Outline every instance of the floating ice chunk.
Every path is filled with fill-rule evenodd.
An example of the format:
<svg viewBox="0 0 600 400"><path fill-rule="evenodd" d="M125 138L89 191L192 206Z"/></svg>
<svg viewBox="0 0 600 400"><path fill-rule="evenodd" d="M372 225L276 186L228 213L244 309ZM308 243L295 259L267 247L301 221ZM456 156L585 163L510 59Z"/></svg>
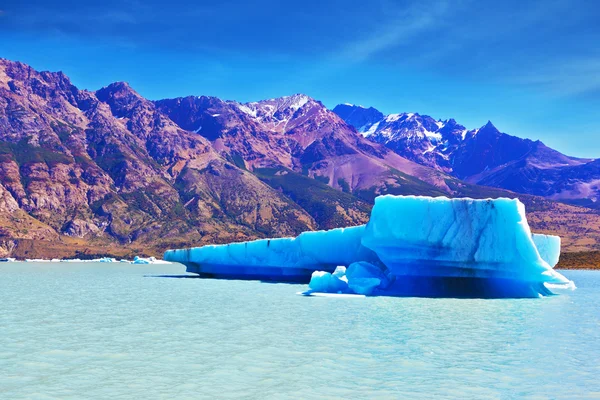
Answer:
<svg viewBox="0 0 600 400"><path fill-rule="evenodd" d="M372 294L375 289L378 288L381 283L381 280L377 278L355 278L351 280L350 279L348 284L350 289L355 293L358 294L368 295Z"/></svg>
<svg viewBox="0 0 600 400"><path fill-rule="evenodd" d="M381 268L366 262L362 261L353 263L349 266L346 272L346 276L349 288L355 293L368 295L372 294L374 290L378 288L385 289L389 284L389 279L383 272Z"/></svg>
<svg viewBox="0 0 600 400"><path fill-rule="evenodd" d="M337 279L343 279L346 283L347 281L346 277L346 272L347 270L345 266L337 266L333 273L332 272L332 276L339 278Z"/></svg>
<svg viewBox="0 0 600 400"><path fill-rule="evenodd" d="M310 282L309 283L309 288L314 291L326 293L335 292L331 290L332 284L332 274L328 272L324 271L316 271L312 273Z"/></svg>
<svg viewBox="0 0 600 400"><path fill-rule="evenodd" d="M304 232L295 238L266 239L223 245L212 245L196 248L167 251L164 256L165 260L185 263L188 272L225 278L256 279L308 282L313 271L320 270L331 272L339 265L348 265L356 261L376 261L378 256L360 244L365 225L355 227L334 229L327 231Z"/></svg>
<svg viewBox="0 0 600 400"><path fill-rule="evenodd" d="M541 257L534 243L525 216L525 206L516 199L506 199L486 200L435 198L416 196L397 197L388 195L376 198L374 207L362 239L362 244L375 252L394 276L427 276L510 279L532 282L543 282L566 284L570 281L552 269Z"/></svg>
<svg viewBox="0 0 600 400"><path fill-rule="evenodd" d="M555 267L558 263L560 255L561 243L561 239L559 236L539 234L533 234L532 237L534 243L542 259L548 263L550 267Z"/></svg>
<svg viewBox="0 0 600 400"><path fill-rule="evenodd" d="M368 225L314 232L306 232L295 238L269 239L215 246L167 251L164 259L184 263L188 271L211 277L287 281L311 282L310 289L334 292L345 275L348 285L348 290L361 293L413 296L492 297L534 297L551 294L544 284L572 285L571 281L552 269L558 260L561 239L544 235L532 235L526 220L524 205L516 199L474 200L389 195L376 198ZM344 275L343 269L334 270L337 265L349 266ZM314 270L323 271L311 276Z"/></svg>
<svg viewBox="0 0 600 400"><path fill-rule="evenodd" d="M325 271L316 271L312 273L309 287L312 291L327 293L348 293L348 282L345 274L346 268L342 266L341 267L337 267L333 274Z"/></svg>
<svg viewBox="0 0 600 400"><path fill-rule="evenodd" d="M334 272L318 271L313 272L310 280L309 287L313 292L332 293L352 293L356 294L369 295L373 293L375 289L383 289L389 285L389 279L380 268L367 262L357 262L351 264L347 269L342 266L338 266Z"/></svg>

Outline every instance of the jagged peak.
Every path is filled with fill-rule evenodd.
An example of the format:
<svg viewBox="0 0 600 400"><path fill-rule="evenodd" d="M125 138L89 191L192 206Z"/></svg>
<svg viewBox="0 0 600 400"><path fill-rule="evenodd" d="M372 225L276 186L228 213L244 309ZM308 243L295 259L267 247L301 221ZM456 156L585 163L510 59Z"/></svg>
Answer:
<svg viewBox="0 0 600 400"><path fill-rule="evenodd" d="M0 66L4 67L5 68L10 66L13 67L23 68L32 69L32 67L27 64L24 63L19 61L14 61L4 58L0 57Z"/></svg>
<svg viewBox="0 0 600 400"><path fill-rule="evenodd" d="M102 102L108 104L114 116L118 118L123 117L130 117L133 109L140 105L145 105L151 107L155 107L154 103L147 100L139 94L126 82L119 81L111 84L98 90L94 93L97 99Z"/></svg>
<svg viewBox="0 0 600 400"><path fill-rule="evenodd" d="M342 108L350 108L354 110L358 109L368 111L380 113L383 115L379 110L372 106L367 107L363 105L358 105L350 103L343 103L336 105L333 109L334 113L336 109L339 110Z"/></svg>
<svg viewBox="0 0 600 400"><path fill-rule="evenodd" d="M271 115L277 111L290 110L295 111L303 107L308 103L313 103L323 106L320 102L307 95L300 93L292 95L252 102L242 103L230 102L243 112L253 117L257 117L260 109L264 113Z"/></svg>
<svg viewBox="0 0 600 400"><path fill-rule="evenodd" d="M489 129L498 131L496 130L498 130L490 120L488 120L486 124L482 127L481 126L480 131L485 129L487 130Z"/></svg>
<svg viewBox="0 0 600 400"><path fill-rule="evenodd" d="M421 117L422 116L418 113L412 112L405 112L401 113L395 113L389 114L385 117L385 121L388 122L394 122L400 120L410 120L412 119Z"/></svg>
<svg viewBox="0 0 600 400"><path fill-rule="evenodd" d="M288 95L261 101L255 102L254 103L274 102L278 103L293 102L303 102L314 101L314 98L302 93L295 93L297 94Z"/></svg>
<svg viewBox="0 0 600 400"><path fill-rule="evenodd" d="M123 90L133 90L129 84L128 82L122 81L116 81L100 89L101 90L108 90L112 91Z"/></svg>
<svg viewBox="0 0 600 400"><path fill-rule="evenodd" d="M0 70L2 70L6 76L18 81L23 81L28 79L41 77L45 81L49 83L58 82L68 85L72 85L69 77L62 71L50 71L44 70L40 71L23 62L9 60L5 58L0 58Z"/></svg>
<svg viewBox="0 0 600 400"><path fill-rule="evenodd" d="M122 81L118 81L112 83L107 86L100 89L95 92L96 96L102 101L106 101L107 98L116 96L121 97L125 95L134 96L140 99L144 98L132 88L127 82Z"/></svg>
<svg viewBox="0 0 600 400"><path fill-rule="evenodd" d="M231 104L236 102L232 101L226 101L219 98L215 96L203 95L188 95L184 96L170 98L166 98L158 100L151 101L156 104L166 103L173 102L181 103L185 102L190 103L199 103L197 102L203 103L207 102L212 103L212 102L217 103L226 103Z"/></svg>
<svg viewBox="0 0 600 400"><path fill-rule="evenodd" d="M500 133L500 131L494 126L492 122L488 120L486 124L479 128L470 131L468 132L472 132L472 136L483 134L486 135L486 134L493 135Z"/></svg>
<svg viewBox="0 0 600 400"><path fill-rule="evenodd" d="M304 99L313 100L311 97L303 93L296 93L290 96L283 96L283 98L301 99Z"/></svg>
<svg viewBox="0 0 600 400"><path fill-rule="evenodd" d="M372 107L366 107L363 105L359 105L346 102L347 103L341 103L335 106L337 107L334 108L341 107L346 107L362 109L368 110L371 109L375 109Z"/></svg>
<svg viewBox="0 0 600 400"><path fill-rule="evenodd" d="M279 108L299 108L311 101L314 101L314 99L307 95L301 93L297 93L289 96L284 96L270 100L275 103L278 104Z"/></svg>

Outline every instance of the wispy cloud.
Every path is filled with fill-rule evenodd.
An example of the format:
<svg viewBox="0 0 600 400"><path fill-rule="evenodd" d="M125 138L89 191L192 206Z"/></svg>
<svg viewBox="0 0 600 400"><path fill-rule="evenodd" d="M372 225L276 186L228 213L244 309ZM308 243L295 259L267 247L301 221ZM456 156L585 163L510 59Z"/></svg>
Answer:
<svg viewBox="0 0 600 400"><path fill-rule="evenodd" d="M387 66L391 70L400 67L428 72L451 79L466 79L535 90L548 95L572 96L600 92L600 54L592 54L593 44L600 42L600 31L590 27L596 16L600 17L600 7L586 7L585 3L575 4L570 0L547 0L522 3L510 1L484 4L479 1L431 0L411 3L406 8L389 2L379 3L385 10L386 17L374 24L372 20L364 23L373 27L368 33L347 41L331 58L346 65L365 63Z"/></svg>
<svg viewBox="0 0 600 400"><path fill-rule="evenodd" d="M505 81L508 83L540 89L549 94L564 96L574 96L592 94L600 92L600 55L590 55L571 58L567 60L554 61L553 63L542 63L532 70L524 71L517 76L507 78Z"/></svg>
<svg viewBox="0 0 600 400"><path fill-rule="evenodd" d="M365 37L359 37L346 43L334 56L345 61L356 62L363 62L384 51L408 44L413 39L425 33L438 28L443 17L452 10L450 1L444 0L422 1L405 7L387 2L380 3L388 17L383 21L378 21L376 28Z"/></svg>

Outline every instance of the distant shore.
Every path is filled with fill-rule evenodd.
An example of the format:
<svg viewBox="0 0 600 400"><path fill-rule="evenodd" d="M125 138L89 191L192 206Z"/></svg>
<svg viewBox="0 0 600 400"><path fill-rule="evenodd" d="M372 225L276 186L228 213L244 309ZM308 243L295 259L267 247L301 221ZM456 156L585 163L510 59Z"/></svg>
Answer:
<svg viewBox="0 0 600 400"><path fill-rule="evenodd" d="M600 270L600 251L591 251L589 252L563 252L560 256L560 260L558 264L555 268L558 269L575 269L596 270Z"/></svg>
<svg viewBox="0 0 600 400"><path fill-rule="evenodd" d="M108 257L104 257L93 259L67 258L61 259L56 258L52 259L37 258L35 259L18 259L10 257L6 257L0 258L0 262L16 262L39 263L113 263L136 264L172 264L172 262L167 261L153 257L144 258L142 257L136 256L131 260L123 259L117 260L116 258Z"/></svg>
<svg viewBox="0 0 600 400"><path fill-rule="evenodd" d="M561 253L559 262L554 269L577 270L600 270L600 251L592 251L590 252L567 252ZM165 261L151 257L147 258L135 257L136 259L139 258L139 261L133 260L118 260L109 256L107 257L103 257L83 259L48 259L44 260L40 259L29 259L30 262L38 262L42 261L49 262L103 262L122 262L134 264L147 264L166 263ZM16 261L25 261L27 260L17 258Z"/></svg>

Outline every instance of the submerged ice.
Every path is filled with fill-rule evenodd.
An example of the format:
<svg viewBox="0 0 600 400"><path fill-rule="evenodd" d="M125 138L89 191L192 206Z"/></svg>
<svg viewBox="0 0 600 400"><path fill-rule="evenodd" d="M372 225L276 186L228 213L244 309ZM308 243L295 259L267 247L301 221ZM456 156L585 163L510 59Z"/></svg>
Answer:
<svg viewBox="0 0 600 400"><path fill-rule="evenodd" d="M362 226L304 233L295 238L270 239L169 251L165 252L165 259L185 263L188 271L203 275L226 278L309 282L310 291L333 293L351 293L371 295L486 297L534 297L550 294L545 284L572 285L570 281L553 269L560 256L560 238L556 236L532 234L526 219L524 205L517 199L474 200L387 195L376 198L369 222Z"/></svg>

